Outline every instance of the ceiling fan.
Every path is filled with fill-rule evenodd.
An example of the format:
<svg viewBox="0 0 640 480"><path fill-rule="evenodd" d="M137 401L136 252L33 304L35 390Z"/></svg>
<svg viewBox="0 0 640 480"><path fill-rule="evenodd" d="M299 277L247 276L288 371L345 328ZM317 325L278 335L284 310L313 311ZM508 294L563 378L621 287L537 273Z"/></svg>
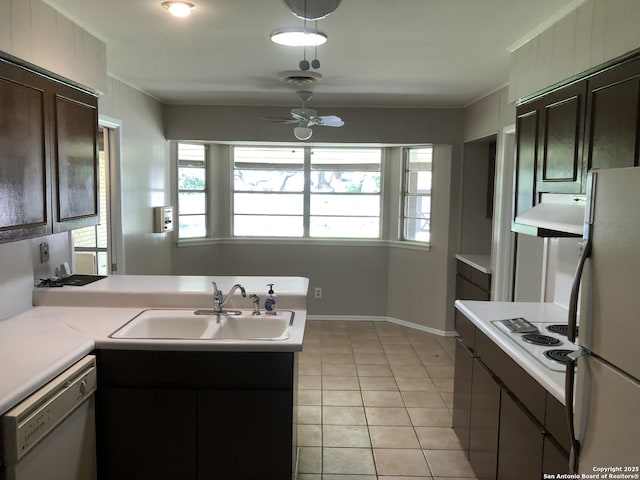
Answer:
<svg viewBox="0 0 640 480"><path fill-rule="evenodd" d="M339 117L334 115L318 116L316 110L307 107L307 103L314 93L308 91L298 91L297 94L302 104L301 108L293 108L290 112L291 118L271 117L263 117L264 120L274 124L298 124L294 129L294 136L299 140L306 140L310 138L313 132L311 126L321 126L340 127L344 125L344 121Z"/></svg>

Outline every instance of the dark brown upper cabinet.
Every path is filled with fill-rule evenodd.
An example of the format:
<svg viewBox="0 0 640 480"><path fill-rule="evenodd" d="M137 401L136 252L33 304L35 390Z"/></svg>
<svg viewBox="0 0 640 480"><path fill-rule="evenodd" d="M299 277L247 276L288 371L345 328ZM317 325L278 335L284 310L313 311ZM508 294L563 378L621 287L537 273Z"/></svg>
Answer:
<svg viewBox="0 0 640 480"><path fill-rule="evenodd" d="M542 193L585 194L587 172L594 168L614 168L636 166L640 165L640 54L615 61L587 72L579 78L573 78L569 83L518 103L516 111L516 168L514 217L520 215L539 202Z"/></svg>
<svg viewBox="0 0 640 480"><path fill-rule="evenodd" d="M24 71L18 70L7 64L0 61L0 241L9 241L49 233L50 213L50 140L47 125L50 106L45 91L45 82L41 79L33 79Z"/></svg>
<svg viewBox="0 0 640 480"><path fill-rule="evenodd" d="M588 79L587 84L588 95L587 118L587 126L585 140L585 155L587 168L614 168L639 166L639 145L640 65L640 58L634 58Z"/></svg>
<svg viewBox="0 0 640 480"><path fill-rule="evenodd" d="M535 188L537 157L539 113L539 108L538 103L529 103L521 106L517 108L516 117L516 173L515 196L515 216L519 215L527 211L535 204Z"/></svg>
<svg viewBox="0 0 640 480"><path fill-rule="evenodd" d="M54 233L95 224L98 213L98 181L97 146L96 142L98 119L95 97L88 97L80 92L70 90L62 93L56 93L54 97L55 113L55 133L56 213L53 224Z"/></svg>
<svg viewBox="0 0 640 480"><path fill-rule="evenodd" d="M538 149L538 156L536 185L538 193L579 193L581 189L582 174L582 141L584 134L584 120L586 85L582 81L559 89L545 96L540 106L540 131Z"/></svg>
<svg viewBox="0 0 640 480"><path fill-rule="evenodd" d="M96 137L98 121L96 96L88 91L47 76L31 67L0 54L0 242L14 241L69 230L96 223L98 212L98 179Z"/></svg>

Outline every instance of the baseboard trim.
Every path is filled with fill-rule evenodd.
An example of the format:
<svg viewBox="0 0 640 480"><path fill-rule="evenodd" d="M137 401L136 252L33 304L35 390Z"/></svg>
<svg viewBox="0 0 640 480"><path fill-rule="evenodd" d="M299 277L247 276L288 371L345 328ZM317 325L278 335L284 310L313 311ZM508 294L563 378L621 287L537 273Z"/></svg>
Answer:
<svg viewBox="0 0 640 480"><path fill-rule="evenodd" d="M410 322L392 317L380 316L369 316L347 315L307 315L307 320L332 321L362 321L383 322L387 322L410 328L432 334L445 337L450 337L458 335L456 331L446 331Z"/></svg>

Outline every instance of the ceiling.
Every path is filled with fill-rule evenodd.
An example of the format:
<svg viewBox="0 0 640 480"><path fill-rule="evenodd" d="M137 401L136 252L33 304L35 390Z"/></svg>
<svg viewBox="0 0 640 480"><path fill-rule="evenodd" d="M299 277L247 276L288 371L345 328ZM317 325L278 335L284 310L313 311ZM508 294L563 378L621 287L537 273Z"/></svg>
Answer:
<svg viewBox="0 0 640 480"><path fill-rule="evenodd" d="M318 22L318 29L326 33L329 41L317 50L322 80L304 88L316 92L311 104L326 106L425 107L465 106L508 83L509 47L526 38L579 4L578 0L344 0L335 12ZM300 86L280 81L277 72L297 69L303 54L302 48L276 45L269 40L270 32L280 28L302 27L302 21L293 15L282 0L194 0L198 9L188 18L171 17L160 5L161 0L44 0L51 6L106 43L107 47L107 68L110 75L168 104L265 105L289 105L296 100L294 93ZM313 59L313 48L307 48L307 59Z"/></svg>

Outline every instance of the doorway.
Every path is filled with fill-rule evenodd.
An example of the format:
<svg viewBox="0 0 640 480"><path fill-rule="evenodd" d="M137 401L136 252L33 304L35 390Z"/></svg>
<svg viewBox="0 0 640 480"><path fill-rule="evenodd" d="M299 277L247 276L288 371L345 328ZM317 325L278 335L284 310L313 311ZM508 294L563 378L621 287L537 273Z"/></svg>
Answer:
<svg viewBox="0 0 640 480"><path fill-rule="evenodd" d="M97 140L99 180L99 220L97 225L73 230L74 272L81 274L111 275L124 273L124 258L122 254L122 235L119 193L119 134L120 122L100 116Z"/></svg>

